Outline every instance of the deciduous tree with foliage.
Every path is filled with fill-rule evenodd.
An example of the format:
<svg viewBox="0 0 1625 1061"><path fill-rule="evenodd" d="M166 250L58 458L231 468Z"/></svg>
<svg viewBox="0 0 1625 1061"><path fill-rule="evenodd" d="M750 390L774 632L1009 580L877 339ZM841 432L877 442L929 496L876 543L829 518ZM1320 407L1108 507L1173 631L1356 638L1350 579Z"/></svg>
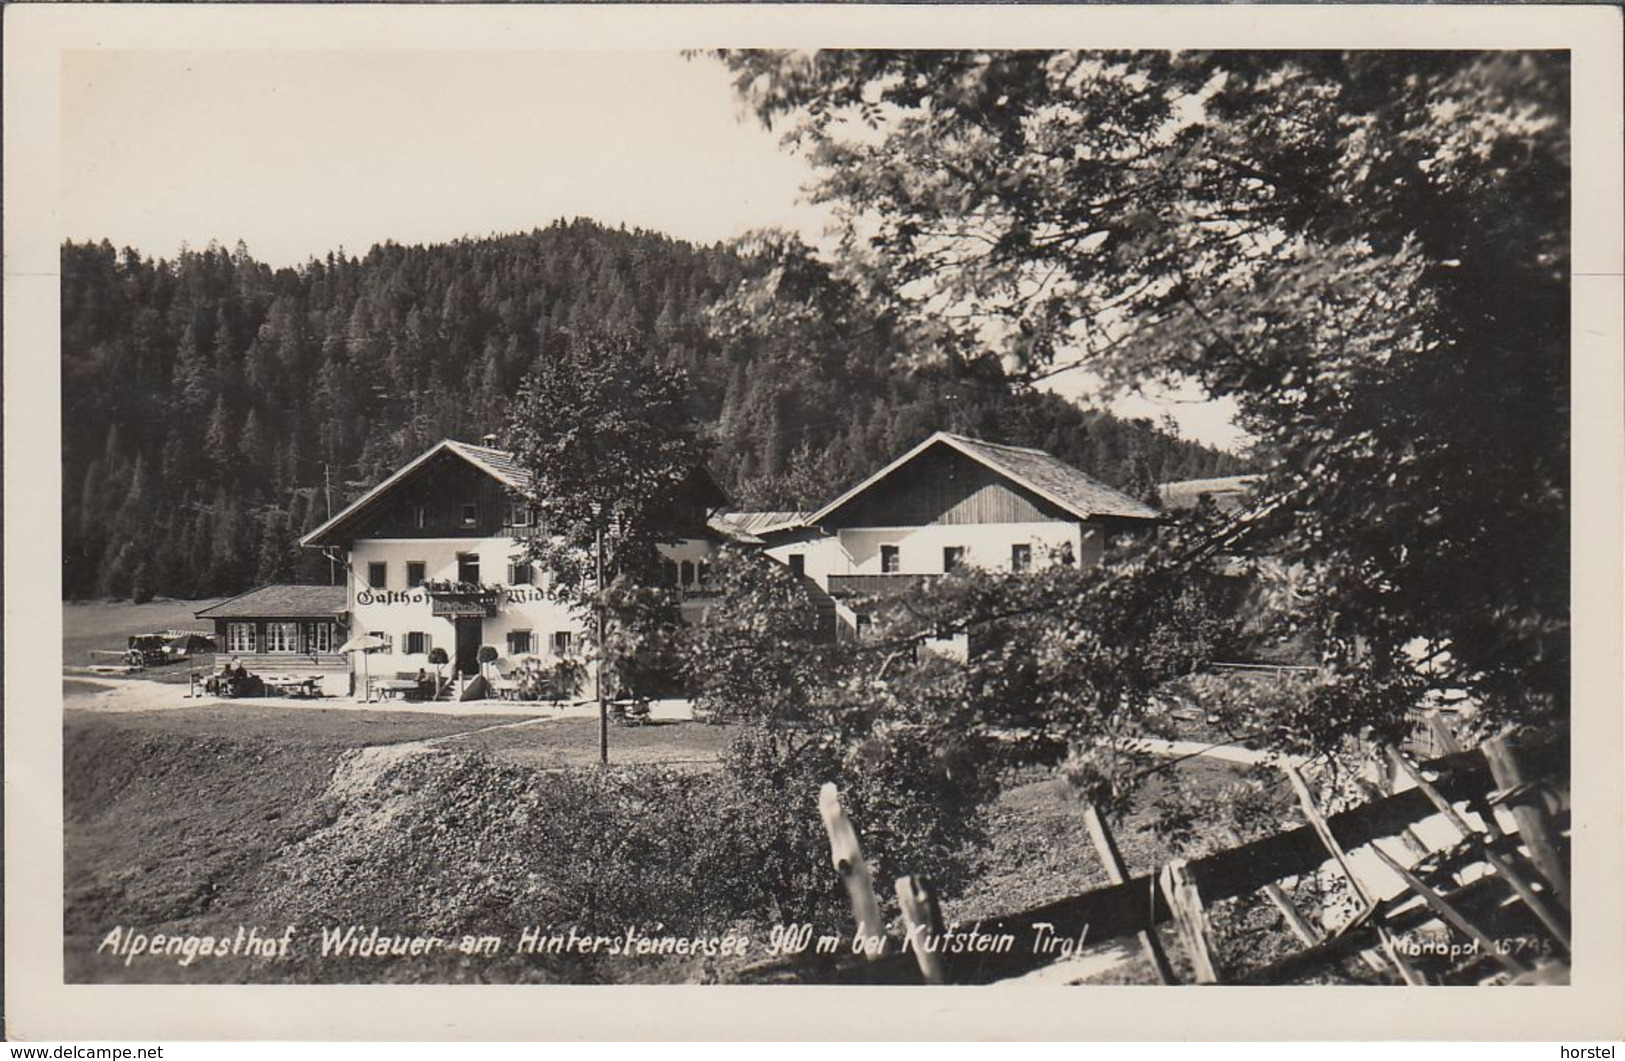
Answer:
<svg viewBox="0 0 1625 1061"><path fill-rule="evenodd" d="M599 700L629 678L649 638L669 637L676 620L674 601L658 592L660 563L656 545L694 534L705 516L688 497L703 470L709 446L692 419L686 373L677 368L659 368L636 339L626 334L578 335L560 355L540 360L515 397L504 444L529 476L537 530L524 540L530 558L549 574L548 592L594 616L592 643L598 659Z"/></svg>
<svg viewBox="0 0 1625 1061"><path fill-rule="evenodd" d="M1032 379L1078 362L1123 385L1159 378L1192 379L1235 402L1273 464L1252 516L1231 530L1232 547L1304 565L1300 618L1315 625L1330 677L1317 693L1334 724L1317 730L1321 742L1371 725L1391 736L1422 692L1467 691L1492 719L1538 720L1566 710L1568 659L1568 65L1562 53L1033 52L721 52L743 96L822 171L813 193L848 218L845 252L882 276L906 316L955 321L951 358L992 346L1003 352L1013 377Z"/></svg>
<svg viewBox="0 0 1625 1061"><path fill-rule="evenodd" d="M1009 762L996 728L977 715L962 668L946 661L912 660L919 630L882 630L874 642L830 641L816 602L821 594L783 565L758 553L725 548L715 564L716 603L705 621L688 632L684 654L700 711L739 728L723 757L735 843L745 840L758 852L751 878L765 889L763 899L784 913L834 916L844 903L827 872L828 844L818 823L817 802L821 784L836 783L880 881L912 872L929 876L948 894L967 882L971 855L984 837L983 815Z"/></svg>

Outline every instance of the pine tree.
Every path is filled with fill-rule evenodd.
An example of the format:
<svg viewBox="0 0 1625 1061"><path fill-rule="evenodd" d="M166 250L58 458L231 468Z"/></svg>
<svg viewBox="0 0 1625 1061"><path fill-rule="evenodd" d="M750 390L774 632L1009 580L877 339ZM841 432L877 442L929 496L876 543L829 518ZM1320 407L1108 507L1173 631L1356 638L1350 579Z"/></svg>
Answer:
<svg viewBox="0 0 1625 1061"><path fill-rule="evenodd" d="M223 395L216 402L210 416L204 438L204 444L207 458L221 479L227 478L234 467L237 455L236 432L231 412Z"/></svg>
<svg viewBox="0 0 1625 1061"><path fill-rule="evenodd" d="M179 395L186 409L194 413L207 409L214 396L212 374L207 360L199 347L196 328L189 323L181 338L176 354L173 381L175 390Z"/></svg>

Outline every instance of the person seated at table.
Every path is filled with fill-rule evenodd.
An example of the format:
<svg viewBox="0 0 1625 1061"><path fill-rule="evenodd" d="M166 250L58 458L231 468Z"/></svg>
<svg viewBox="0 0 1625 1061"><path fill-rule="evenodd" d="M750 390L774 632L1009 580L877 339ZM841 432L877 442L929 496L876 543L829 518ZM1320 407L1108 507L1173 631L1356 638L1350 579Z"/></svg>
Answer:
<svg viewBox="0 0 1625 1061"><path fill-rule="evenodd" d="M425 699L432 699L436 692L436 680L426 669L420 668L416 678L418 685L418 695Z"/></svg>
<svg viewBox="0 0 1625 1061"><path fill-rule="evenodd" d="M232 695L232 685L248 674L238 659L234 658L227 662L217 674L212 675L205 680L205 689L208 693L216 695Z"/></svg>
<svg viewBox="0 0 1625 1061"><path fill-rule="evenodd" d="M256 687L263 690L263 684L245 669L239 660L234 658L228 665L225 673L227 694L232 697L256 695Z"/></svg>

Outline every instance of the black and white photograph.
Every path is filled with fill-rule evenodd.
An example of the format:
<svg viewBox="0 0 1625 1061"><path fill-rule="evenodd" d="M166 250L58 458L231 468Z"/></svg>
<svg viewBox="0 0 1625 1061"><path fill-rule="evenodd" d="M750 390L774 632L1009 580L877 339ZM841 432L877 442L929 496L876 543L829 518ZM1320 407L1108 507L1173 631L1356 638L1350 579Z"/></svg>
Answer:
<svg viewBox="0 0 1625 1061"><path fill-rule="evenodd" d="M1615 388L1617 347L1591 382L1578 366L1577 262L1577 52L1565 47L1295 40L1119 44L1120 37L892 34L871 44L638 37L515 33L503 43L394 46L224 34L138 46L96 42L56 53L53 348L7 349L7 405L50 406L59 434L7 439L9 546L54 615L38 657L9 643L38 607L6 610L11 667L60 670L60 884L26 916L60 930L58 987L422 985L765 988L789 1007L811 987L1090 990L1192 986L1302 987L1361 1006L1387 988L1617 986L1617 925L1585 917L1618 882L1586 871L1617 864L1619 702L1578 697L1576 589L1592 578L1618 603L1618 512L1598 503L1613 553L1591 569L1577 552L1577 390ZM1599 737L1615 744L1608 789L1588 806L1574 764ZM60 500L60 547L14 529ZM8 474L20 461L51 466L43 497Z"/></svg>

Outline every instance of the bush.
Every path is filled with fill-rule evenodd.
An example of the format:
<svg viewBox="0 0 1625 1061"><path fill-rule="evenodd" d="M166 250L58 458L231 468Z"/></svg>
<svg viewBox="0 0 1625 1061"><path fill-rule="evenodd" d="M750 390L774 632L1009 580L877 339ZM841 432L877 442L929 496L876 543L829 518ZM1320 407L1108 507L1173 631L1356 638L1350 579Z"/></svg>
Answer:
<svg viewBox="0 0 1625 1061"><path fill-rule="evenodd" d="M565 770L542 773L476 756L433 754L389 758L367 751L353 755L336 774L334 788L340 799L332 825L285 853L278 865L279 879L271 892L272 909L292 916L421 927L428 932L515 931L529 925L574 926L586 931L623 931L630 924L686 931L725 922L732 912L695 886L698 823L710 817L707 777L654 771Z"/></svg>

